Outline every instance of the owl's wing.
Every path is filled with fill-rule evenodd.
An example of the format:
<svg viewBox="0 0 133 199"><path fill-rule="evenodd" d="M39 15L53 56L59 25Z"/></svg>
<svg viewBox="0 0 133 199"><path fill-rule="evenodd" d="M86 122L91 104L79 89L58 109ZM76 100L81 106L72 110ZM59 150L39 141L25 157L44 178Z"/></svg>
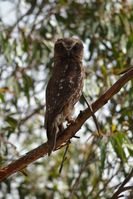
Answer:
<svg viewBox="0 0 133 199"><path fill-rule="evenodd" d="M57 115L62 111L64 106L68 103L70 99L76 91L79 85L80 79L80 74L76 74L78 73L75 71L74 71L65 77L59 79L55 79L54 77L51 78L47 86L46 93L46 109L47 107L46 116L46 122L48 118L51 122L52 122Z"/></svg>
<svg viewBox="0 0 133 199"><path fill-rule="evenodd" d="M74 71L67 70L69 71L64 75L60 75L56 77L55 75L52 76L47 86L46 93L46 109L45 122L45 126L47 130L47 134L49 145L48 153L50 156L50 154L55 147L57 135L57 128L54 123L56 116L61 113L65 105L66 105L70 102L71 98L73 98L75 97L75 93L76 93L80 86L80 82L82 82L82 78L81 71L72 70ZM74 98L74 103L75 102L79 99L76 100Z"/></svg>

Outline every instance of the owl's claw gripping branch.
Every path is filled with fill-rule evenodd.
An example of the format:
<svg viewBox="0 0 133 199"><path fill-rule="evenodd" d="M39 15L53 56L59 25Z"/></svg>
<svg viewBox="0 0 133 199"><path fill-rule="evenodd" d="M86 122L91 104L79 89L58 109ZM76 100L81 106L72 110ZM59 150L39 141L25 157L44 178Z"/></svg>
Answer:
<svg viewBox="0 0 133 199"><path fill-rule="evenodd" d="M66 118L67 122L68 122L67 126L71 125L69 124L74 124L75 123L75 119L71 117L72 118Z"/></svg>

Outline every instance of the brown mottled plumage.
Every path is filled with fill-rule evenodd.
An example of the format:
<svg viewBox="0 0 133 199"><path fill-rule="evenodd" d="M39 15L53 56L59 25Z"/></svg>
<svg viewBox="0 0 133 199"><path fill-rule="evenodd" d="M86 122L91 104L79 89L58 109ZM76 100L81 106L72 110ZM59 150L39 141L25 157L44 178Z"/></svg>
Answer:
<svg viewBox="0 0 133 199"><path fill-rule="evenodd" d="M57 136L58 133L62 131L63 127L63 122L67 121L68 122L70 123L72 119L71 117L74 109L74 106L79 99L82 93L83 83L84 72L82 63L83 51L83 46L82 42L78 39L72 38L64 38L62 39L58 39L55 44L54 51L54 66L53 70L52 75L48 83L46 90L46 106L45 125L47 133L49 148L48 154L50 155L51 153L55 148Z"/></svg>

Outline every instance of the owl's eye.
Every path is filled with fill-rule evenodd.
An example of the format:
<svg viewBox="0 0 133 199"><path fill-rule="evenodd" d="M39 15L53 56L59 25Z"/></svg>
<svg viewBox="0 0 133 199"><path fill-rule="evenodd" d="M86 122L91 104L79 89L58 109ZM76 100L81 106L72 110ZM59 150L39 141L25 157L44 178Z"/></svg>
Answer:
<svg viewBox="0 0 133 199"><path fill-rule="evenodd" d="M62 42L64 40L62 39L58 39L57 42Z"/></svg>
<svg viewBox="0 0 133 199"><path fill-rule="evenodd" d="M81 48L79 44L77 42L77 45L76 43L72 49L75 51L77 51Z"/></svg>
<svg viewBox="0 0 133 199"><path fill-rule="evenodd" d="M63 42L60 42L56 44L55 47L56 49L60 51L64 49L64 47L62 43Z"/></svg>

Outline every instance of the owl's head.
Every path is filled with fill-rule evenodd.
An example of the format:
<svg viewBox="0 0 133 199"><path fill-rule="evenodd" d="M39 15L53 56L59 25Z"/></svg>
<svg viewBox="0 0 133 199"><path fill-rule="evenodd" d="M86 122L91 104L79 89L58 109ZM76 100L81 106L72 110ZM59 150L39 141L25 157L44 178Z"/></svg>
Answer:
<svg viewBox="0 0 133 199"><path fill-rule="evenodd" d="M61 38L63 39L58 39L55 44L54 51L55 58L56 57L60 57L61 59L61 57L65 58L69 57L67 58L75 58L82 59L83 55L83 44L79 39L71 38Z"/></svg>

